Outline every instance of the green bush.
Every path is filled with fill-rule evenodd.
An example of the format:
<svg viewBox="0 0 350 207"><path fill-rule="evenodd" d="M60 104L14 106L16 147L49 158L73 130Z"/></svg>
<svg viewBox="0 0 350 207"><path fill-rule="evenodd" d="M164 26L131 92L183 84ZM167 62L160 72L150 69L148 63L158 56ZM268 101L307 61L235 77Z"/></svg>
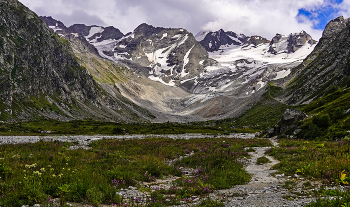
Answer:
<svg viewBox="0 0 350 207"><path fill-rule="evenodd" d="M312 123L318 127L324 129L328 128L330 125L330 116L327 114L321 114L317 115L314 115L312 118Z"/></svg>
<svg viewBox="0 0 350 207"><path fill-rule="evenodd" d="M338 90L338 86L333 85L331 86L327 89L325 91L324 96L328 96L326 95L336 92Z"/></svg>
<svg viewBox="0 0 350 207"><path fill-rule="evenodd" d="M204 200L199 204L195 207L222 207L226 206L224 204L220 202L220 203L216 201L210 199L210 198L205 200Z"/></svg>
<svg viewBox="0 0 350 207"><path fill-rule="evenodd" d="M96 206L97 206L104 200L104 196L103 194L98 188L94 187L87 190L87 200L92 204Z"/></svg>
<svg viewBox="0 0 350 207"><path fill-rule="evenodd" d="M343 117L344 115L344 111L341 107L337 107L336 109L332 114L332 118L333 120L337 120Z"/></svg>
<svg viewBox="0 0 350 207"><path fill-rule="evenodd" d="M257 160L257 164L260 165L272 162L266 157L264 155L263 157L259 157Z"/></svg>
<svg viewBox="0 0 350 207"><path fill-rule="evenodd" d="M319 127L318 127L314 124L310 123L308 129L308 130L304 135L304 139L312 140L317 138L321 136L322 134L322 132Z"/></svg>

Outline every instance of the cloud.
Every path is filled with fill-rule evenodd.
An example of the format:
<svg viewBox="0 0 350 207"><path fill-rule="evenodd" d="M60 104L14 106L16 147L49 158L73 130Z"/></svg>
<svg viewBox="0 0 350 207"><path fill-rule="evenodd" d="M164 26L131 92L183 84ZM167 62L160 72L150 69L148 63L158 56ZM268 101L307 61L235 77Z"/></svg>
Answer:
<svg viewBox="0 0 350 207"><path fill-rule="evenodd" d="M338 7L340 11L341 12L339 12L341 16L342 14L345 18L349 18L350 16L350 0L343 0L343 1Z"/></svg>
<svg viewBox="0 0 350 207"><path fill-rule="evenodd" d="M297 32L304 30L309 33L316 39L320 38L322 33L321 29L316 29L315 25L319 24L317 17L313 18L308 15L298 13L302 9L307 11L311 14L315 14L323 8L337 0L190 0L102 0L98 1L92 0L19 0L24 4L36 12L40 15L52 16L66 24L68 26L75 23L83 23L89 25L113 26L125 33L132 31L141 23L147 23L156 26L167 27L184 28L196 34L199 30L216 30L220 29L229 30L239 33L243 33L247 35L260 35L270 39L277 33L286 34ZM345 0L341 3L349 8L350 4L350 0ZM349 14L348 10L343 9L343 13Z"/></svg>

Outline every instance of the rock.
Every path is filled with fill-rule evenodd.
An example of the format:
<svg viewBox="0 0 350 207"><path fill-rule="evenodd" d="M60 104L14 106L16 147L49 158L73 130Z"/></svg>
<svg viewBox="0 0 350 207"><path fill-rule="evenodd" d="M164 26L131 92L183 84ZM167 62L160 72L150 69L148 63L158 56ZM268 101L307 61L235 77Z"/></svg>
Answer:
<svg viewBox="0 0 350 207"><path fill-rule="evenodd" d="M298 127L297 122L300 121L304 120L306 118L306 114L303 112L299 110L295 109L287 109L282 116L278 124L279 130L280 133L282 134L289 130L292 130L297 128Z"/></svg>
<svg viewBox="0 0 350 207"><path fill-rule="evenodd" d="M296 174L294 174L294 178L299 178L300 176Z"/></svg>
<svg viewBox="0 0 350 207"><path fill-rule="evenodd" d="M33 207L40 207L40 204L34 204Z"/></svg>
<svg viewBox="0 0 350 207"><path fill-rule="evenodd" d="M339 32L346 27L349 22L349 19L344 19L344 17L343 16L339 16L339 17L330 21L326 26L323 32L322 37L328 37Z"/></svg>
<svg viewBox="0 0 350 207"><path fill-rule="evenodd" d="M276 36L272 39L268 52L272 54L275 54L283 52L288 53L293 53L295 52L302 47L308 42L311 46L312 45L317 43L317 41L313 40L311 36L304 31L299 32L301 33L296 33L285 36L280 34L276 34Z"/></svg>
<svg viewBox="0 0 350 207"><path fill-rule="evenodd" d="M268 137L272 137L275 136L276 132L275 128L268 128L266 131L266 133Z"/></svg>

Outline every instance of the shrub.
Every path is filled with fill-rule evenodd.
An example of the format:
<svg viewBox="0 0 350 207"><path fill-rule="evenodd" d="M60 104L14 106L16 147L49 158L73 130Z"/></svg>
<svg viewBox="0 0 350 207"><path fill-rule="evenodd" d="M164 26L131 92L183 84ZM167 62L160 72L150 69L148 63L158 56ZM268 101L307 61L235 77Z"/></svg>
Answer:
<svg viewBox="0 0 350 207"><path fill-rule="evenodd" d="M327 114L321 114L313 116L312 121L313 124L320 128L326 129L327 128L330 126L330 116Z"/></svg>
<svg viewBox="0 0 350 207"><path fill-rule="evenodd" d="M87 200L92 204L96 206L97 206L104 200L104 196L102 192L101 191L100 192L98 188L94 187L87 190Z"/></svg>
<svg viewBox="0 0 350 207"><path fill-rule="evenodd" d="M267 157L263 156L264 157L259 157L257 160L257 164L260 165L267 163L270 163L271 162Z"/></svg>
<svg viewBox="0 0 350 207"><path fill-rule="evenodd" d="M344 111L341 107L337 107L336 109L332 114L333 121L334 120L336 120L342 118L344 115L343 111Z"/></svg>
<svg viewBox="0 0 350 207"><path fill-rule="evenodd" d="M310 125L309 123L309 129L304 135L304 139L312 140L322 135L322 133L320 129L315 125L311 123Z"/></svg>
<svg viewBox="0 0 350 207"><path fill-rule="evenodd" d="M327 89L325 91L324 96L326 96L337 91L338 90L338 86L333 85L331 86Z"/></svg>
<svg viewBox="0 0 350 207"><path fill-rule="evenodd" d="M199 204L195 207L222 207L226 206L224 204L220 202L220 203L216 201L210 199L210 198L205 200L204 200Z"/></svg>

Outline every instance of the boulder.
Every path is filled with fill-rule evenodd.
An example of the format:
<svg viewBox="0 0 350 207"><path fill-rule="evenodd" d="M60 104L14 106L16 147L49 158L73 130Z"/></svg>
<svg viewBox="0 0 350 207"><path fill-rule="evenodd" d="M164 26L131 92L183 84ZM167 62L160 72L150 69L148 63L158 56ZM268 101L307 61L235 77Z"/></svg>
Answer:
<svg viewBox="0 0 350 207"><path fill-rule="evenodd" d="M282 116L280 120L278 125L280 134L284 134L287 131L292 129L293 130L297 129L298 127L298 123L296 123L303 120L308 116L303 112L302 111L295 109L287 109Z"/></svg>

